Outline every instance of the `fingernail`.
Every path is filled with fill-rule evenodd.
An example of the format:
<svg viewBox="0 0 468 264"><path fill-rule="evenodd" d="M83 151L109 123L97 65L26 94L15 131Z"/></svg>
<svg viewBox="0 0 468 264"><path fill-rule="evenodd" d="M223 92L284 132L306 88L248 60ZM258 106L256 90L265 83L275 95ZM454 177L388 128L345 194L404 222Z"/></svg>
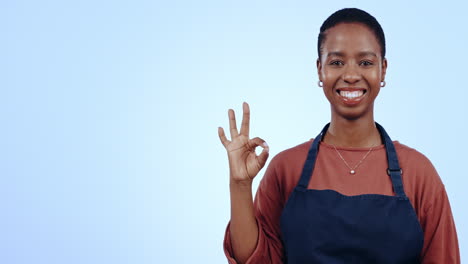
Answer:
<svg viewBox="0 0 468 264"><path fill-rule="evenodd" d="M263 144L264 147L269 147L267 143L265 141Z"/></svg>

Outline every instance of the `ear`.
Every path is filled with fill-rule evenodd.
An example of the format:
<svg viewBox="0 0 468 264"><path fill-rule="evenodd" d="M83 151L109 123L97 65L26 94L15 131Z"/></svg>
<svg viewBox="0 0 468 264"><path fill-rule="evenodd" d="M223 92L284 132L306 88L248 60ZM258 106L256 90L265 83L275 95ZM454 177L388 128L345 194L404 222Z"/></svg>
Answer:
<svg viewBox="0 0 468 264"><path fill-rule="evenodd" d="M385 57L382 62L381 77L381 81L385 80L386 72L388 64L387 60Z"/></svg>
<svg viewBox="0 0 468 264"><path fill-rule="evenodd" d="M324 78L321 77L322 65L320 59L321 58L317 58L316 64L317 68L317 72L319 81L320 81Z"/></svg>

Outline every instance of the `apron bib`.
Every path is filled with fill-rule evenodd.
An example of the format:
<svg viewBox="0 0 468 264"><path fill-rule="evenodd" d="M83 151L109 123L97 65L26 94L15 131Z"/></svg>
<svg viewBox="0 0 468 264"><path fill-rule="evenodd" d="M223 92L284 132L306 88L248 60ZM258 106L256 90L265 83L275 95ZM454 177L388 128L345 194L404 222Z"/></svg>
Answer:
<svg viewBox="0 0 468 264"><path fill-rule="evenodd" d="M344 195L332 190L322 190L306 189L311 178L319 148L319 144L330 124L325 125L322 131L314 140L310 148L299 182L290 195L282 212L280 223L286 263L319 263L330 264L369 263L388 264L420 263L420 254L423 244L423 232L413 208L404 191L399 164L395 148L390 138L382 127L376 123L386 150L388 165L387 172L391 179L395 196L368 194L349 196Z"/></svg>

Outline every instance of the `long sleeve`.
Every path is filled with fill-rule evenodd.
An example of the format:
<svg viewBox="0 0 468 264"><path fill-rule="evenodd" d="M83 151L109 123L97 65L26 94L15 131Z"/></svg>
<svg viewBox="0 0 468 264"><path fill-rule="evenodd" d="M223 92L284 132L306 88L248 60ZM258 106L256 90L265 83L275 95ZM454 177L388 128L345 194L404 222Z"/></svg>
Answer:
<svg viewBox="0 0 468 264"><path fill-rule="evenodd" d="M270 264L283 263L283 248L281 240L279 222L284 202L283 196L280 190L280 185L279 185L275 167L276 163L276 156L270 163L260 183L255 196L254 205L255 215L259 231L257 244L253 253L246 262L248 264ZM237 263L234 257L233 251L230 238L230 221L226 228L223 246L224 246L224 251L229 263L233 264Z"/></svg>
<svg viewBox="0 0 468 264"><path fill-rule="evenodd" d="M433 204L428 208L426 210L421 222L424 232L424 247L422 253L422 264L434 264L438 263L451 264L460 264L460 256L456 229L452 214L450 205L445 188L443 186L434 196L435 198Z"/></svg>

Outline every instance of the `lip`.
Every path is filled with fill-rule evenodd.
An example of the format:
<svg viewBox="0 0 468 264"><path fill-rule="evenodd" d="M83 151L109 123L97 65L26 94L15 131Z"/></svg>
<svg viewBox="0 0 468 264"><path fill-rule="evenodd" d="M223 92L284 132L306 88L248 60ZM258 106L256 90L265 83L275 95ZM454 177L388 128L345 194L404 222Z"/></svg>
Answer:
<svg viewBox="0 0 468 264"><path fill-rule="evenodd" d="M340 100L341 101L346 105L349 106L354 106L358 104L365 98L367 93L367 89L366 88L348 87L343 87L341 88L336 88L335 90L336 94ZM345 91L349 92L358 91L363 91L363 95L355 98L347 98L340 95L340 91Z"/></svg>

